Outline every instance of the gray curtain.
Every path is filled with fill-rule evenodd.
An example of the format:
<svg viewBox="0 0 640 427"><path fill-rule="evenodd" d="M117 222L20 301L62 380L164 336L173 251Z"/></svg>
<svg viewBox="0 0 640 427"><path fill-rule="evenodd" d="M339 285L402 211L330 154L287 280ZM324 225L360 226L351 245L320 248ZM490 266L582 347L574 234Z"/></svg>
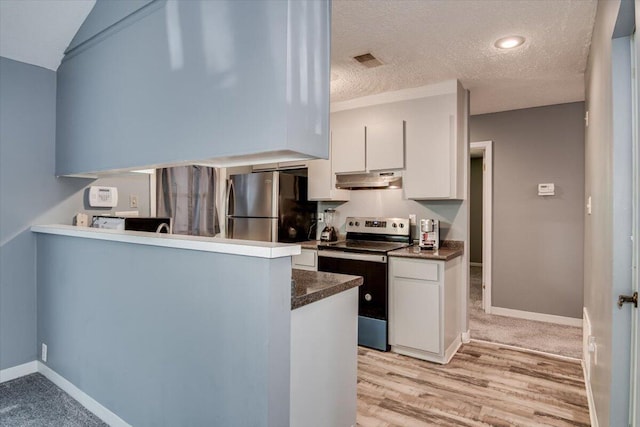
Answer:
<svg viewBox="0 0 640 427"><path fill-rule="evenodd" d="M183 234L205 236L213 236L219 232L218 216L215 202L216 198L216 179L218 171L214 168L202 166L185 166L159 169L156 174L157 184L157 215L173 218L173 232L177 234Z"/></svg>

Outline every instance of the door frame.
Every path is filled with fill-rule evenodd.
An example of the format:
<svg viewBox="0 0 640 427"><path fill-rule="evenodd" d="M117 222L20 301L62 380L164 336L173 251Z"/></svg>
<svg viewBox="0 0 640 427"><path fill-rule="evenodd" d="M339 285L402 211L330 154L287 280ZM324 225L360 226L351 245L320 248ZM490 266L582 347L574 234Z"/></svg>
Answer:
<svg viewBox="0 0 640 427"><path fill-rule="evenodd" d="M640 59L640 50L636 38L637 29L631 37L631 60L632 107L634 114L632 114L632 201L632 223L633 252L632 265L633 269L632 278L632 291L638 291L640 287L639 279L640 257L640 209L638 208L640 200L640 86L637 73ZM640 421L640 327L639 323L640 316L639 309L632 310L631 340L630 393L630 425L637 425ZM636 23L640 15L640 9L636 8Z"/></svg>
<svg viewBox="0 0 640 427"><path fill-rule="evenodd" d="M492 198L493 180L493 158L492 149L493 141L470 142L470 151L481 151L483 160L483 193L482 197L483 205L482 210L483 216L482 221L483 225L482 238L482 284L483 308L486 314L491 314L492 306L492 225L493 222L492 211L493 196Z"/></svg>

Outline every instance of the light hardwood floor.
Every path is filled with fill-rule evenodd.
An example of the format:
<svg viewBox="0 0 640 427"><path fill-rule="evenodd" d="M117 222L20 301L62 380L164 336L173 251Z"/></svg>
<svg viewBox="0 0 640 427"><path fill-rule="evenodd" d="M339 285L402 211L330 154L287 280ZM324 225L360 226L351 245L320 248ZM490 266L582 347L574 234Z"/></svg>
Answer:
<svg viewBox="0 0 640 427"><path fill-rule="evenodd" d="M443 366L391 353L385 353L360 347L358 358L358 427L402 426L406 427L439 425L450 426L590 426L589 415L582 368L578 361L567 360L511 349L488 343L473 342L463 345L449 364Z"/></svg>

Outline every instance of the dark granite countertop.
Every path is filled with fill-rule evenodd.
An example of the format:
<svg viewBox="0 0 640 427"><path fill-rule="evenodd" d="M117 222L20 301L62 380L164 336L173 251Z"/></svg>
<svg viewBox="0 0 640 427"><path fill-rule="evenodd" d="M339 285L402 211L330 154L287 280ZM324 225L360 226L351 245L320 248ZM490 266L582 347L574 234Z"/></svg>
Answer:
<svg viewBox="0 0 640 427"><path fill-rule="evenodd" d="M462 255L464 251L463 248L463 242L455 241L445 241L442 246L437 250L419 249L418 253L418 246L411 246L393 251L389 252L387 256L423 259L448 261Z"/></svg>
<svg viewBox="0 0 640 427"><path fill-rule="evenodd" d="M307 241L299 242L299 243L303 249L317 249L317 248L319 241L315 240L310 240L312 241Z"/></svg>
<svg viewBox="0 0 640 427"><path fill-rule="evenodd" d="M292 269L292 285L291 308L293 310L363 284L363 277L332 273Z"/></svg>

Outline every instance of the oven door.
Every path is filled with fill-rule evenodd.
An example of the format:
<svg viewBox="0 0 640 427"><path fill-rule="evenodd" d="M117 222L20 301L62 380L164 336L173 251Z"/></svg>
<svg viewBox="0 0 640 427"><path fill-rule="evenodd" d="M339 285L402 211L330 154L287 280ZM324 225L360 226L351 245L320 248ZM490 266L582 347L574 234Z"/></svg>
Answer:
<svg viewBox="0 0 640 427"><path fill-rule="evenodd" d="M383 254L368 254L330 250L318 250L318 270L321 271L362 276L364 280L363 285L359 287L359 317L358 344L384 351L388 351L387 328L388 298L387 275L388 270L387 256Z"/></svg>

